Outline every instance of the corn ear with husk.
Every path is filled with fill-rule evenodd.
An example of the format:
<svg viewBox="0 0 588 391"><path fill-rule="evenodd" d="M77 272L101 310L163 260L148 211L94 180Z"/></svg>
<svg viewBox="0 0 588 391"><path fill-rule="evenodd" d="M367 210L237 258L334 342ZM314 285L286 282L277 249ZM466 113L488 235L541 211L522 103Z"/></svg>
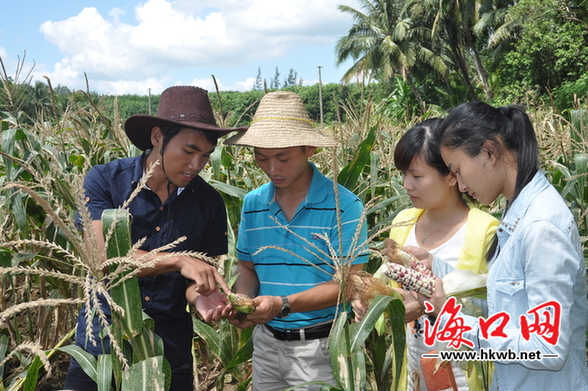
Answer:
<svg viewBox="0 0 588 391"><path fill-rule="evenodd" d="M350 300L358 299L364 301L370 301L378 295L392 295L393 288L387 285L367 272L360 271L358 272L348 273L346 277L346 297Z"/></svg>
<svg viewBox="0 0 588 391"><path fill-rule="evenodd" d="M478 274L468 270L457 269L447 274L442 280L444 292L447 297L463 298L484 295L486 292L486 286L487 274Z"/></svg>
<svg viewBox="0 0 588 391"><path fill-rule="evenodd" d="M435 290L435 276L419 261L412 261L408 267L397 263L387 262L382 267L384 275L402 285L406 289L418 292L427 297L433 297Z"/></svg>
<svg viewBox="0 0 588 391"><path fill-rule="evenodd" d="M256 307L254 303L252 298L244 294L238 293L229 293L227 296L228 300L234 309L241 313L245 314L249 314L255 311Z"/></svg>
<svg viewBox="0 0 588 391"><path fill-rule="evenodd" d="M397 242L390 238L384 239L384 249L382 250L383 256L384 254L389 262L400 264L405 266L409 266L416 258L411 254L401 249L401 246Z"/></svg>

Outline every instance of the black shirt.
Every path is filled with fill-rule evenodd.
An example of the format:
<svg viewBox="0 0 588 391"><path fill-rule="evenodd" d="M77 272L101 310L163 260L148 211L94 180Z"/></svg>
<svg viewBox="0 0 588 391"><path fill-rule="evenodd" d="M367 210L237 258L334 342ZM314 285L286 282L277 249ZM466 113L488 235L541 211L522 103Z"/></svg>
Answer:
<svg viewBox="0 0 588 391"><path fill-rule="evenodd" d="M226 210L222 198L218 192L198 176L184 188L173 191L169 198L162 204L158 195L146 188L142 189L129 205L129 211L132 217L131 226L132 243L146 237L141 249L148 251L158 248L183 236L187 238L171 251L193 251L206 253L210 257L227 253L227 241ZM191 360L191 353L192 324L190 315L186 310L185 288L187 281L178 271L157 276L139 279L144 311L155 320L155 332L164 339L166 354L172 368ZM144 155L137 157L121 159L106 164L93 167L85 177L86 202L93 220L100 220L103 209L118 208L126 201L139 183L143 170ZM99 342L97 347L87 343L85 332L85 308L82 309L75 340L93 354L99 354L102 350ZM94 331L98 330L98 322L94 319Z"/></svg>

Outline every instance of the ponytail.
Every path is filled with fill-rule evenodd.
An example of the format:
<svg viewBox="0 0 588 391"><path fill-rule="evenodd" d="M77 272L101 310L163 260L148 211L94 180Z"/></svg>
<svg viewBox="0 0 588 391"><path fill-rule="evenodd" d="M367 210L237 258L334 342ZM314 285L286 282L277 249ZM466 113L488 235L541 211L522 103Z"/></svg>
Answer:
<svg viewBox="0 0 588 391"><path fill-rule="evenodd" d="M536 136L533 127L529 118L522 108L516 105L510 105L505 107L495 108L483 102L471 102L457 106L444 120L440 127L441 138L440 145L452 149L460 148L471 157L475 157L482 151L483 143L488 140L492 141L498 146L517 155L517 177L513 197L510 202L514 201L524 187L532 180L538 169L538 149ZM497 237L495 236L486 260L491 260L497 248Z"/></svg>

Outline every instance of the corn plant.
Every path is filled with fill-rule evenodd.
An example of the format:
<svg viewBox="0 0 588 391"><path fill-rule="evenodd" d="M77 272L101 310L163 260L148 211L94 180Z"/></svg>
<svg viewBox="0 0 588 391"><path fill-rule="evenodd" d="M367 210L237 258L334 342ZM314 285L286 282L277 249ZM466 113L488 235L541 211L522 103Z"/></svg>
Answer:
<svg viewBox="0 0 588 391"><path fill-rule="evenodd" d="M226 320L222 320L216 328L199 320L194 317L193 322L195 331L198 335L205 343L210 353L222 363L222 370L214 382L216 389L220 391L224 390L226 380L230 378L237 380L237 391L246 391L251 383L251 369L249 363L252 356L253 350L252 334L253 328L239 330Z"/></svg>

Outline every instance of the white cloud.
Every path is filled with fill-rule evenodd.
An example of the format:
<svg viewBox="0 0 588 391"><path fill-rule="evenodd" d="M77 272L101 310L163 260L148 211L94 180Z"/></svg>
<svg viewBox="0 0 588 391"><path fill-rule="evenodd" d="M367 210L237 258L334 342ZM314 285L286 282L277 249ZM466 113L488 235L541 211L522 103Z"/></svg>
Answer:
<svg viewBox="0 0 588 391"><path fill-rule="evenodd" d="M279 4L272 0L205 0L197 2L185 0L170 1L162 0L148 0L133 9L136 25L121 23L119 18L127 12L120 8L113 8L109 13L109 20L105 19L96 8L85 8L77 15L61 21L47 21L39 28L48 41L58 46L64 57L55 67L50 76L55 84L71 85L73 80L81 80L85 71L92 81L90 85L101 92L105 86L110 93L128 88L134 91L147 81L160 85L166 82L168 72L192 67L229 68L257 61L283 57L292 48L302 46L324 46L331 51L335 41L349 26L349 18L337 9L340 0L281 0ZM223 89L250 89L253 84L253 77ZM205 79L198 82L212 83L212 80Z"/></svg>
<svg viewBox="0 0 588 391"><path fill-rule="evenodd" d="M164 83L160 80L153 78L147 78L149 79L134 81L104 81L98 80L92 85L93 89L101 91L108 94L115 95L133 94L140 95L147 95L150 93L154 95L160 94L163 90L169 86L167 83Z"/></svg>

